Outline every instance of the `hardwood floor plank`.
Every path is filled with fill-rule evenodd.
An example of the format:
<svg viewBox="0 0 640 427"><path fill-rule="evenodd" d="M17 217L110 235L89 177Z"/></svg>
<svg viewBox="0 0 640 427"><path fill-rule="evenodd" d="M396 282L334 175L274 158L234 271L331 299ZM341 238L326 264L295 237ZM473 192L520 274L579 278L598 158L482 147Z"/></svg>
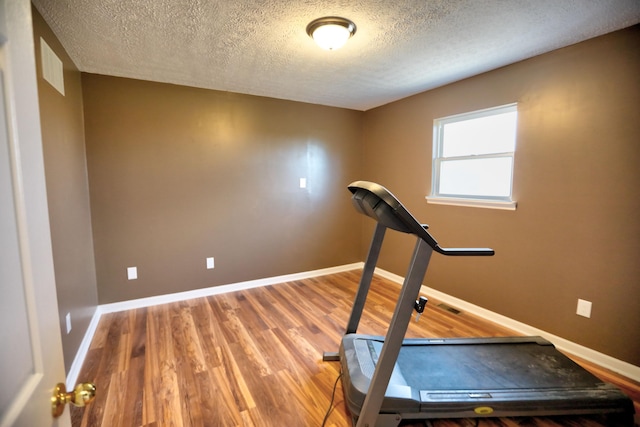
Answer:
<svg viewBox="0 0 640 427"><path fill-rule="evenodd" d="M238 304L235 312L242 311L242 317L245 328L251 332L256 331L263 331L269 329L270 325L258 314L259 306L250 292L242 291L234 293Z"/></svg>
<svg viewBox="0 0 640 427"><path fill-rule="evenodd" d="M157 421L157 398L158 394L156 373L159 372L159 367L156 353L157 349L151 343L158 342L158 328L157 324L158 318L153 307L146 310L146 319L145 325L146 337L145 346L143 382L144 386L143 390L142 415L142 425L151 425Z"/></svg>
<svg viewBox="0 0 640 427"><path fill-rule="evenodd" d="M123 414L122 425L139 426L143 424L143 406L142 393L144 389L144 378L145 360L143 355L138 355L132 357L130 362L128 371L122 373L124 377L124 382L123 387L119 392L125 396L122 405L119 405L118 410Z"/></svg>
<svg viewBox="0 0 640 427"><path fill-rule="evenodd" d="M259 314L264 318L268 318L269 320L271 330L276 329L285 330L296 327L297 325L293 319L294 316L288 313L284 306L279 302L274 302L264 306L263 307L263 311Z"/></svg>
<svg viewBox="0 0 640 427"><path fill-rule="evenodd" d="M103 348L110 350L105 353L100 368L101 372L98 375L110 376L119 371L121 347L123 343L123 334L127 332L125 319L128 315L128 312L125 313L113 313L112 320L109 329L106 342Z"/></svg>
<svg viewBox="0 0 640 427"><path fill-rule="evenodd" d="M236 317L231 317L229 321L225 322L225 326L236 331L239 340L231 345L232 351L236 357L244 356L244 363L250 368L252 376L265 377L272 375L273 373L269 365L261 353L254 341L244 328L240 319Z"/></svg>
<svg viewBox="0 0 640 427"><path fill-rule="evenodd" d="M109 330L109 326L115 313L107 313L102 315L92 339L89 349L102 348L104 347L106 342Z"/></svg>
<svg viewBox="0 0 640 427"><path fill-rule="evenodd" d="M213 368L222 366L220 346L222 336L222 332L216 327L214 318L211 312L211 308L205 299L198 299L200 302L191 308L195 331L197 335L196 339L199 341L206 368Z"/></svg>
<svg viewBox="0 0 640 427"><path fill-rule="evenodd" d="M230 346L225 346L221 348L222 354L223 366L219 369L225 376L220 376L220 379L226 381L234 398L233 401L241 412L256 409L256 404L252 394L252 390L249 386L245 378L245 374L240 368L231 350ZM253 372L248 373L253 377ZM231 404L230 399L227 403Z"/></svg>
<svg viewBox="0 0 640 427"><path fill-rule="evenodd" d="M72 427L201 427L284 427L320 426L329 407L333 390L340 372L340 363L322 362L322 351L337 351L349 314L361 272L353 271L117 313L104 314L100 322L78 378L96 383L98 391L95 401L84 409L72 408ZM453 314L432 298L419 322L410 322L406 337L506 336L515 334L511 331L463 312ZM392 315L399 288L396 284L375 276L358 332L384 336ZM570 417L537 417L483 418L477 425L482 427L567 426L603 427L607 422L601 417L574 416ZM596 375L623 388L635 401L636 408L640 399L640 385L594 365L576 360ZM346 427L351 426L351 418L345 406L342 384L338 381L333 408L325 426ZM441 419L402 423L403 427L447 427L476 426L476 420L462 419Z"/></svg>
<svg viewBox="0 0 640 427"><path fill-rule="evenodd" d="M191 307L181 309L178 316L173 316L171 320L172 324L172 334L174 341L174 351L185 364L188 364L191 372L196 373L203 372L207 367L206 361L203 352L199 335L196 329L192 313Z"/></svg>
<svg viewBox="0 0 640 427"><path fill-rule="evenodd" d="M171 316L173 343L174 347L173 350L176 360L175 369L177 383L181 406L181 417L186 426L202 427L203 423L201 399L196 386L196 374L204 371L204 366L202 360L201 352L197 351L199 347L198 342L193 340L198 335L190 336L189 325L189 310L183 307L178 313Z"/></svg>
<svg viewBox="0 0 640 427"><path fill-rule="evenodd" d="M282 357L283 354L288 354L288 350L282 343L278 337L274 332L275 329L270 329L253 336L259 349L264 355L265 359L275 373L284 370L292 370L296 371L299 365L298 360L295 356L289 357Z"/></svg>
<svg viewBox="0 0 640 427"><path fill-rule="evenodd" d="M103 402L104 412L100 422L104 425L124 425L121 418L123 405L123 399L124 395L121 391L125 390L126 384L126 377L125 379L123 373L114 373L111 377L109 393L107 393L105 402Z"/></svg>
<svg viewBox="0 0 640 427"><path fill-rule="evenodd" d="M168 305L154 307L157 318L157 342L153 344L156 348L156 355L157 359L154 364L158 371L150 373L158 383L155 387L158 401L156 420L160 423L165 423L170 420L170 426L180 427L184 425L182 415L182 406L177 369L177 361L174 353L173 334L172 335L170 308L175 307L172 303Z"/></svg>
<svg viewBox="0 0 640 427"><path fill-rule="evenodd" d="M241 411L245 411L249 409L249 405L255 406L251 397L248 403L244 403L247 399L245 394L236 390L231 386L234 382L229 380L229 373L221 367L214 369L207 377L202 373L199 384L202 389L208 389L210 394L210 399L205 406L210 407L213 417L204 419L206 425L219 426L233 426L240 425L242 417Z"/></svg>
<svg viewBox="0 0 640 427"><path fill-rule="evenodd" d="M282 354L291 358L292 362L296 364L294 372L299 372L307 377L312 376L318 373L317 360L321 359L321 354L317 353L314 354L315 358L314 360L307 357L311 353L308 349L308 343L304 342L300 343L296 341L296 336L300 335L295 333L289 333L294 330L283 331L279 329L275 329L273 332L287 352ZM303 347L305 351L300 351Z"/></svg>
<svg viewBox="0 0 640 427"><path fill-rule="evenodd" d="M72 422L74 426L80 425L85 426L101 426L103 421L105 409L115 365L117 358L113 357L112 352L117 352L120 341L120 334L123 317L122 313L109 313L102 317L97 329L98 340L90 345L91 356L85 362L79 376L79 381L96 383L96 396L92 404L93 408L89 411L74 407L70 408L72 416ZM79 425L77 421L78 417L81 421Z"/></svg>

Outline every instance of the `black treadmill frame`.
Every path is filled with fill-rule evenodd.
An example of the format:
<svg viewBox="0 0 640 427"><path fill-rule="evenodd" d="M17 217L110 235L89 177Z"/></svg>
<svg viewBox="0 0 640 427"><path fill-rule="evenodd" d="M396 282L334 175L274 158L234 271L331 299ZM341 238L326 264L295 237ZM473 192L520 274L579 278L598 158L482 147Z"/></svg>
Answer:
<svg viewBox="0 0 640 427"><path fill-rule="evenodd" d="M406 209L390 191L378 184L365 181L355 181L347 187L352 193L352 201L357 211L374 219L377 223L345 333L338 353L324 353L323 360L340 360L343 372L343 387L347 403L356 427L387 427L396 426L404 419L455 418L469 417L580 414L616 414L623 424L633 425L634 403L616 387L603 383L592 390L549 390L549 399L539 400L540 393L513 393L502 400L497 410L490 405L496 401L471 391L465 396L460 394L433 402L422 401L418 411L411 402L405 402L396 409L383 403L402 346L407 342L404 338L433 251L449 256L493 256L494 250L487 248L441 248L435 239L427 231L428 226L419 223ZM368 386L354 385L350 369L355 362L356 354L351 344L356 339L366 339L356 333L387 228L415 235L417 240L406 276L372 376ZM489 345L493 342L504 342L511 338L483 338L483 345ZM541 340L541 337L511 337L514 343L530 340ZM472 338L454 340L459 343L468 343L478 339ZM438 344L434 340L424 339L423 345ZM361 409L359 405L362 400L358 393L365 394ZM567 357L558 351L558 357ZM373 340L383 337L368 337Z"/></svg>

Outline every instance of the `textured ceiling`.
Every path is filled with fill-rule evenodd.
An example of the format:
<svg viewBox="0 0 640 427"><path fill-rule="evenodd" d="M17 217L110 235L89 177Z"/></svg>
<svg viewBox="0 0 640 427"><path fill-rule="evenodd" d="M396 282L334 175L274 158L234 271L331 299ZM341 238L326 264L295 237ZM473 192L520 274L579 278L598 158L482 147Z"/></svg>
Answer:
<svg viewBox="0 0 640 427"><path fill-rule="evenodd" d="M163 82L362 110L366 110L417 93L629 26L640 22L640 0L299 0L33 0L34 4L56 34L79 69L86 72ZM344 16L356 22L357 32L344 48L337 51L323 51L305 33L306 25L315 18L328 15Z"/></svg>

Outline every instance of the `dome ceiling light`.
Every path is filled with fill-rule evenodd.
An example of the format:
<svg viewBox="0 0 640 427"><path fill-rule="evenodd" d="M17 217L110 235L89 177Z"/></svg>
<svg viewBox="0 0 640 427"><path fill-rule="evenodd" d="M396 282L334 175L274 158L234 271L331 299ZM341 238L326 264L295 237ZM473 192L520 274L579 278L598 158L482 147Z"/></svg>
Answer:
<svg viewBox="0 0 640 427"><path fill-rule="evenodd" d="M351 37L356 33L356 25L350 20L340 17L331 16L316 19L309 23L306 29L307 34L322 48L326 50L335 50L341 48L347 41Z"/></svg>

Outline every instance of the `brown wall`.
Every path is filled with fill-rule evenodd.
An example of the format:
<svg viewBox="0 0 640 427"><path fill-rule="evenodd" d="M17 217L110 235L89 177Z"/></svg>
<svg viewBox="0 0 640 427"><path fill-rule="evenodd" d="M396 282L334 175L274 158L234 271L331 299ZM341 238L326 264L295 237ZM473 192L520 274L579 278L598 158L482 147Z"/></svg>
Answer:
<svg viewBox="0 0 640 427"><path fill-rule="evenodd" d="M102 304L329 267L360 261L360 218L351 208L346 185L361 175L362 112L279 100L83 73L84 112L99 299ZM138 267L138 280L127 281L126 267ZM215 270L205 269L205 257L215 257ZM299 189L299 177L307 177L308 189Z"/></svg>
<svg viewBox="0 0 640 427"><path fill-rule="evenodd" d="M443 246L489 246L497 250L494 258L446 258L434 255L425 281L428 286L628 362L640 367L640 77L640 26L636 26L365 112L365 178L381 183L397 195L418 219L431 225L431 231ZM514 184L514 197L518 204L516 212L477 208L431 205L423 199L431 190L432 122L437 118L518 101L519 112ZM397 274L404 275L414 241L405 236L389 235L379 266ZM575 314L578 297L594 303L590 320ZM363 238L368 244L371 224L367 224Z"/></svg>
<svg viewBox="0 0 640 427"><path fill-rule="evenodd" d="M97 306L97 292L86 164L81 79L80 73L68 56L66 52L37 11L32 7L40 110L47 191L55 273L65 365L68 372ZM63 62L65 91L64 96L42 78L40 46L40 37L44 38L46 42ZM65 317L67 313L71 314L72 330L66 335Z"/></svg>

